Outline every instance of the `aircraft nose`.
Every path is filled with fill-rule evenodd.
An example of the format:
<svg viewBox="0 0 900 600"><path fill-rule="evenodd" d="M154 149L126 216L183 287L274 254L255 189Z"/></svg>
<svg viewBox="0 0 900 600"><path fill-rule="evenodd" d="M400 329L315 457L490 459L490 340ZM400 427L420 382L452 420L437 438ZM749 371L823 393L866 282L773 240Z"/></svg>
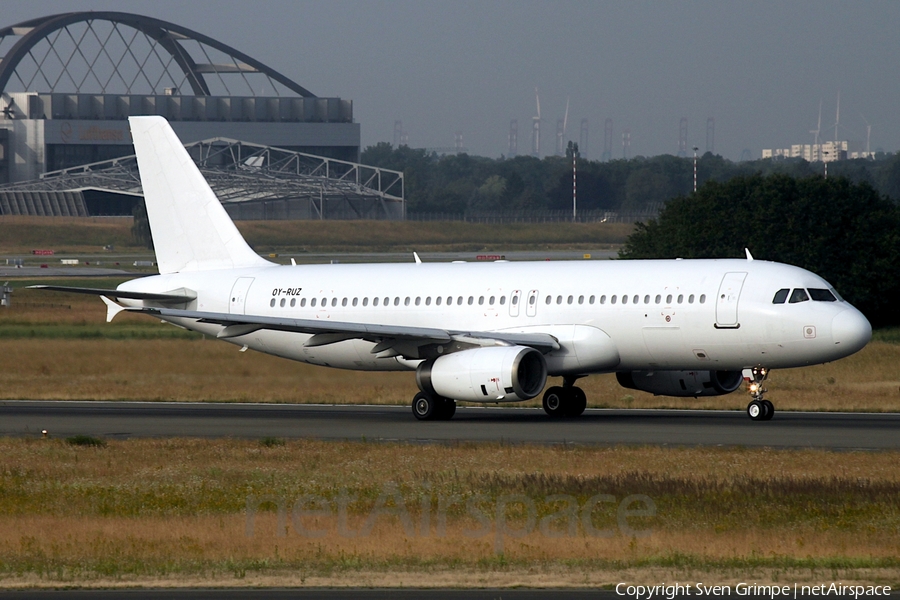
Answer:
<svg viewBox="0 0 900 600"><path fill-rule="evenodd" d="M840 347L843 352L852 353L861 349L870 341L872 333L871 325L861 312L854 308L848 308L839 313L834 317L832 325L832 334L834 343Z"/></svg>

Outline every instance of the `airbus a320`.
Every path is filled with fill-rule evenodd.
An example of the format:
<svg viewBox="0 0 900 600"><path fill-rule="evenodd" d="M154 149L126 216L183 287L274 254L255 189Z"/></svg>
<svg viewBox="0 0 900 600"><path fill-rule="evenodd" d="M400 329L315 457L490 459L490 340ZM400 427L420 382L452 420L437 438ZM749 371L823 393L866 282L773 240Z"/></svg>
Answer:
<svg viewBox="0 0 900 600"><path fill-rule="evenodd" d="M122 310L144 313L241 347L316 365L354 370L414 372L419 391L412 400L412 413L420 420L451 419L458 401L484 403L519 402L543 395L543 408L550 417L577 417L588 402L577 381L592 374L614 373L622 386L665 396L718 396L736 391L747 378L751 395L746 414L757 422L773 418L774 406L765 396L764 382L770 370L831 362L861 350L871 338L871 326L864 316L818 275L791 265L748 259L452 263L369 264L278 265L263 259L248 246L166 120L150 116L129 118L160 275L130 280L113 290L35 286L100 295L107 305L109 322ZM561 384L544 389L550 377L561 378Z"/></svg>

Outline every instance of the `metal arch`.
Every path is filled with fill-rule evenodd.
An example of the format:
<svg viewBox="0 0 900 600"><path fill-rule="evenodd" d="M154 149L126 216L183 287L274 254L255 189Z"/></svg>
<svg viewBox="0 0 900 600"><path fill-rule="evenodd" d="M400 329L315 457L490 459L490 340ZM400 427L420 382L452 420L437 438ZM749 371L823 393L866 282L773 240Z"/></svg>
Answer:
<svg viewBox="0 0 900 600"><path fill-rule="evenodd" d="M74 23L98 20L124 24L138 30L155 40L172 56L190 82L195 95L209 96L210 92L202 73L188 53L180 46L173 33L209 46L226 54L244 63L281 84L302 97L317 97L313 93L276 71L249 56L214 39L181 26L150 17L128 13L109 11L75 12L40 17L0 29L0 39L10 35L17 35L16 30L30 29L10 49L0 61L0 92L4 92L7 84L19 63L38 42L48 38L49 34Z"/></svg>

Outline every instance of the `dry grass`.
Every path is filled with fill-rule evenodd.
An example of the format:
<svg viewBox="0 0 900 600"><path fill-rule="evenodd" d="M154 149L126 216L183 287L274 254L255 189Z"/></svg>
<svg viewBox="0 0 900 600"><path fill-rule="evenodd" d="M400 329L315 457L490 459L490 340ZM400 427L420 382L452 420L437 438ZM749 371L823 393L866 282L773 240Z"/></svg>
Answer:
<svg viewBox="0 0 900 600"><path fill-rule="evenodd" d="M234 345L208 339L140 315L122 314L111 324L105 324L105 306L93 296L41 292L17 288L12 308L0 310L0 352L15 369L6 369L0 397L11 399L89 399L224 401L407 404L416 392L413 373L372 373L336 370L306 365L252 352L240 353ZM861 352L834 363L798 369L773 371L766 387L779 410L900 411L900 344L874 340ZM612 375L602 375L580 380L592 406L614 408L657 408L744 409L748 401L745 393L699 399L658 397L620 387ZM114 287L118 281L54 281L54 283ZM15 282L21 288L33 281Z"/></svg>
<svg viewBox="0 0 900 600"><path fill-rule="evenodd" d="M340 404L408 404L416 390L412 372L376 373L337 370L303 364L252 352L240 353L236 346L213 340L191 339L0 339L0 351L8 366L0 392L2 399L225 401L284 402ZM770 396L780 410L811 410L900 412L900 384L896 370L900 360L900 346L875 342L855 356L828 365L773 372L768 385ZM612 408L663 408L744 409L748 396L740 392L721 397L701 398L667 398L621 388L613 375L592 376L579 382L589 397L589 406ZM523 405L537 406L536 400Z"/></svg>
<svg viewBox="0 0 900 600"><path fill-rule="evenodd" d="M57 440L0 440L0 582L78 582L212 579L217 582L329 584L401 579L417 572L431 585L464 584L599 585L663 571L679 578L697 570L720 580L754 573L769 580L813 578L822 571L847 580L898 581L900 516L898 454L718 449L590 448L567 449L523 446L467 445L456 447L299 441L268 447L251 441L169 440L110 441L104 448L75 447ZM465 533L478 527L462 509L447 511L447 527L440 536L434 511L438 497L486 495L488 506L504 495L521 493L535 500L539 517L547 516L546 494L572 494L582 503L595 493L613 494L619 501L630 493L646 493L656 502L657 512L642 523L653 530L649 537L593 538L579 530L573 537L550 537L537 530L519 539L504 535L502 553L498 553L496 529L478 538ZM300 536L290 516L290 504L304 493L334 500L342 491L359 498L349 504L348 529L360 530L377 497L389 482L396 485L413 522L413 532L406 531L396 516L380 515L370 536L338 536L336 508L304 526L326 529L324 538ZM285 535L278 535L275 508L257 514L253 536L247 534L246 496L283 498L288 506ZM423 507L430 507L432 519L427 527L422 526ZM510 527L521 526L510 511Z"/></svg>

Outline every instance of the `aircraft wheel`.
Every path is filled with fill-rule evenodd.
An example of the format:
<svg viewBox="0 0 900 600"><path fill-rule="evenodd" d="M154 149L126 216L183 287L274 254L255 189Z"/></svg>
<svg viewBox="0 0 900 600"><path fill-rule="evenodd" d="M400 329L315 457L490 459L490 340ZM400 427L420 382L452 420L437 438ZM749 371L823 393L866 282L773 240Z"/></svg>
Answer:
<svg viewBox="0 0 900 600"><path fill-rule="evenodd" d="M765 404L760 401L754 400L749 403L747 407L747 414L752 420L757 421L765 420L767 412Z"/></svg>
<svg viewBox="0 0 900 600"><path fill-rule="evenodd" d="M763 420L771 420L774 415L775 411L774 406L769 400L762 400L762 402L765 406L766 410L766 414Z"/></svg>
<svg viewBox="0 0 900 600"><path fill-rule="evenodd" d="M441 398L440 407L440 413L437 419L442 420L450 420L455 415L457 404L455 400L450 398Z"/></svg>
<svg viewBox="0 0 900 600"><path fill-rule="evenodd" d="M571 404L570 397L565 388L558 386L552 386L545 391L542 402L543 408L548 415L552 417L561 417L566 415L568 406Z"/></svg>
<svg viewBox="0 0 900 600"><path fill-rule="evenodd" d="M569 397L569 404L566 411L566 416L571 417L577 417L581 415L586 408L587 399L586 395L582 389L578 387L572 387L567 390Z"/></svg>
<svg viewBox="0 0 900 600"><path fill-rule="evenodd" d="M424 392L418 392L415 396L412 402L412 411L415 417L419 420L433 420L439 417L441 413L440 409L442 404L435 398Z"/></svg>

